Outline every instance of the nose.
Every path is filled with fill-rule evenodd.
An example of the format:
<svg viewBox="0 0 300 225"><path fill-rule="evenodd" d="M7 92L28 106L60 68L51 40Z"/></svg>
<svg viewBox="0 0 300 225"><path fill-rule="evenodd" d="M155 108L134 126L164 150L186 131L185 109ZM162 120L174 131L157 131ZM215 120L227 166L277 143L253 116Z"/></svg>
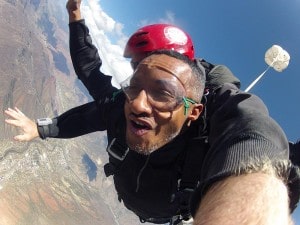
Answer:
<svg viewBox="0 0 300 225"><path fill-rule="evenodd" d="M134 113L138 115L140 114L144 114L146 113L147 115L151 114L152 108L148 100L148 98L147 94L145 90L141 90L137 97L129 101L129 103L133 112Z"/></svg>

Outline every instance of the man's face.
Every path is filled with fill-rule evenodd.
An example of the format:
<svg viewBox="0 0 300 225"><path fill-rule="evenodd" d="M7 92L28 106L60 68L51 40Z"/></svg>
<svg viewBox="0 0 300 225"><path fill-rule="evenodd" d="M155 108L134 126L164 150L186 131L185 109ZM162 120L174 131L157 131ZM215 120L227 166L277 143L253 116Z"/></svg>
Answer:
<svg viewBox="0 0 300 225"><path fill-rule="evenodd" d="M126 135L127 143L130 148L143 154L149 154L168 143L178 135L188 118L188 116L184 115L184 110L182 102L182 97L190 97L185 87L191 76L191 68L185 63L175 58L165 55L151 55L145 59L139 64L128 85L128 89L124 89L125 94L127 94L127 100L125 104L126 130Z"/></svg>

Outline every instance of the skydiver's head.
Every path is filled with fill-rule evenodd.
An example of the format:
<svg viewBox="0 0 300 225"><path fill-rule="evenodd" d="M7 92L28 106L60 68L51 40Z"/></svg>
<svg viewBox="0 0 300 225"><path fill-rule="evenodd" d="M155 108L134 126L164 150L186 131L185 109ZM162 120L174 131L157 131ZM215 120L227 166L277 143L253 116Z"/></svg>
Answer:
<svg viewBox="0 0 300 225"><path fill-rule="evenodd" d="M179 28L173 25L167 24L151 24L143 27L137 30L129 39L126 45L124 53L124 57L131 58L131 64L133 69L135 69L138 63L144 58L152 52L158 50L172 50L180 53L187 56L189 59L194 60L194 48L193 43L189 35Z"/></svg>
<svg viewBox="0 0 300 225"><path fill-rule="evenodd" d="M152 52L138 64L132 76L123 82L121 86L127 98L125 103L126 131L126 137L128 146L132 149L143 154L149 154L173 140L176 136L198 118L202 110L203 106L200 102L201 101L205 80L203 71L191 60L187 57L174 51L163 50Z"/></svg>

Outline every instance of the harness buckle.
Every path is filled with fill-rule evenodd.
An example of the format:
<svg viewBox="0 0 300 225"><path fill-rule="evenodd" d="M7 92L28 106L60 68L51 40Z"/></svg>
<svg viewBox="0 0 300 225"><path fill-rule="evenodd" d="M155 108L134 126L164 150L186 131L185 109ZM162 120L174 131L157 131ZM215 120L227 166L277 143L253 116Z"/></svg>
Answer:
<svg viewBox="0 0 300 225"><path fill-rule="evenodd" d="M172 217L170 221L169 225L180 225L182 221L182 219L180 215L176 215Z"/></svg>
<svg viewBox="0 0 300 225"><path fill-rule="evenodd" d="M127 147L124 152L124 146L122 146L118 141L117 143L116 138L114 138L110 144L106 149L110 156L112 156L114 158L120 160L118 161L123 161L128 153L129 152L129 148Z"/></svg>
<svg viewBox="0 0 300 225"><path fill-rule="evenodd" d="M191 224L193 221L192 217L184 218L180 215L176 215L170 218L148 218L146 219L139 216L140 222L143 223L147 223L145 222L159 224L178 225L182 225L184 224L191 225Z"/></svg>
<svg viewBox="0 0 300 225"><path fill-rule="evenodd" d="M114 138L108 146L106 150L108 153L109 157L109 161L108 163L104 165L104 170L106 177L108 177L115 174L115 173L120 166L123 161L127 155L129 151L129 150L128 146L123 144L115 138Z"/></svg>

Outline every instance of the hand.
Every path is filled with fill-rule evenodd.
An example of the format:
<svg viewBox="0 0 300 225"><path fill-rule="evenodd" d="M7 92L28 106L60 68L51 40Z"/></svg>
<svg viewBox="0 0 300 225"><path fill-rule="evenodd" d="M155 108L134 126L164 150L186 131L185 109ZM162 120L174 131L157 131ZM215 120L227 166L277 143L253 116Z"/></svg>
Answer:
<svg viewBox="0 0 300 225"><path fill-rule="evenodd" d="M68 0L66 6L67 10L69 11L73 11L79 9L80 9L81 0Z"/></svg>
<svg viewBox="0 0 300 225"><path fill-rule="evenodd" d="M8 108L5 112L6 115L10 117L4 121L6 122L6 123L14 126L20 128L23 132L23 134L20 134L14 137L14 140L19 141L30 141L37 137L39 137L37 126L37 124L20 111L16 106L14 109Z"/></svg>
<svg viewBox="0 0 300 225"><path fill-rule="evenodd" d="M68 0L66 6L67 10L69 14L69 22L72 22L77 21L81 19L81 14L80 10L81 0Z"/></svg>

